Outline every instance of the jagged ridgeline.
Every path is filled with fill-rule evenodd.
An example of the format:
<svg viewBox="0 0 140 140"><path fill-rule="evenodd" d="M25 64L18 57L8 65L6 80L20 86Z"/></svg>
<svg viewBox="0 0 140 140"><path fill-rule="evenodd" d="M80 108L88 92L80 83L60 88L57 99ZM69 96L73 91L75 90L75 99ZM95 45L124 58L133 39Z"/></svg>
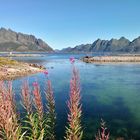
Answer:
<svg viewBox="0 0 140 140"><path fill-rule="evenodd" d="M131 53L138 53L136 52L140 53L140 37L137 38L132 41L130 41L124 37L119 38L121 39L117 39L105 40L97 39L96 41L91 44L86 44L78 45L73 48L69 47L61 50L63 52L120 52L124 53L122 52Z"/></svg>
<svg viewBox="0 0 140 140"><path fill-rule="evenodd" d="M52 52L53 50L49 45L42 40L41 39L37 39L35 36L31 35L24 34L22 33L18 33L14 31L13 31L10 29L0 28L0 49L1 53L3 51L9 51L7 52L11 51L26 52L34 52L41 51Z"/></svg>

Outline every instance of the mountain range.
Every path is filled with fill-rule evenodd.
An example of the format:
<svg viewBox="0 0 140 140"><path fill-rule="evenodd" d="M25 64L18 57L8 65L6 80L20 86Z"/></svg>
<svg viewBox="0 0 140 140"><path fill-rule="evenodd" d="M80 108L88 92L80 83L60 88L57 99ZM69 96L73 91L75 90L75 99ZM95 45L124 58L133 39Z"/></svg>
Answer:
<svg viewBox="0 0 140 140"><path fill-rule="evenodd" d="M74 53L93 52L113 52L132 53L140 53L140 37L137 38L132 41L131 41L124 37L122 37L119 39L104 40L98 39L92 43L90 44L84 44L78 45L72 48L71 47L65 48L60 51L56 50L56 51L52 49L49 45L42 40L37 38L33 35L24 34L19 32L16 32L10 29L0 28L0 51L3 52L17 51L18 52L57 52Z"/></svg>
<svg viewBox="0 0 140 140"><path fill-rule="evenodd" d="M61 52L73 53L78 52L116 52L133 53L140 52L140 37L137 38L132 41L129 40L124 37L122 37L119 39L104 40L98 39L91 44L86 44L78 45L72 48L70 47L62 49Z"/></svg>
<svg viewBox="0 0 140 140"><path fill-rule="evenodd" d="M53 49L46 43L42 40L41 39L37 39L34 35L30 35L21 33L18 33L10 29L0 28L0 51L2 52L7 51L5 52L10 51L27 52L34 52L39 51L43 52L41 51L49 52L53 52Z"/></svg>

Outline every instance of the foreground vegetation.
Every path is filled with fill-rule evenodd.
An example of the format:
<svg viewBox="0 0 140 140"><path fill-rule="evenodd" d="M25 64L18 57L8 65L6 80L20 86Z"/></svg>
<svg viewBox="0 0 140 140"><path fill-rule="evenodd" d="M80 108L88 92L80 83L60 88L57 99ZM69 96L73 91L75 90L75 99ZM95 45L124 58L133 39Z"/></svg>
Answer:
<svg viewBox="0 0 140 140"><path fill-rule="evenodd" d="M10 82L4 83L6 82L1 81L0 84L0 139L3 140L57 140L56 134L55 132L56 122L57 116L56 118L55 105L55 100L52 88L51 82L48 78L48 71L44 71L44 73L46 77L46 82L45 95L47 101L44 108L42 101L39 84L35 81L33 84L33 89L31 92L29 86L28 81L24 81L22 86L21 93L21 103L24 109L24 117L20 116L21 115L17 112L17 108L15 100L15 96L12 89L12 83ZM67 117L68 118L67 123L64 139L67 140L81 140L83 135L84 131L83 127L81 126L82 106L80 100L81 100L80 91L80 84L78 71L75 67L73 64L72 77L70 81L70 90L69 99L67 103L67 104L69 111ZM95 136L93 136L93 139L98 140L109 140L109 134L106 129L104 121L102 121L101 126L101 128ZM74 59L72 57L70 60L72 64L74 63Z"/></svg>

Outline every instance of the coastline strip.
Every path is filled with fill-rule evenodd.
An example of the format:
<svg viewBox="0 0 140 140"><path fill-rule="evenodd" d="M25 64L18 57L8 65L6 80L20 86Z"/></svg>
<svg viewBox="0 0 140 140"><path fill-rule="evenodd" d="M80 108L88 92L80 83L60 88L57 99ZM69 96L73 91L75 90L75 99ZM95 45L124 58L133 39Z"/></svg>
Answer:
<svg viewBox="0 0 140 140"><path fill-rule="evenodd" d="M102 63L105 62L109 62L107 63L111 62L112 64L112 62L116 63L121 62L140 62L140 56L99 56L91 57L85 56L87 57L82 58L83 61L87 63L102 62Z"/></svg>

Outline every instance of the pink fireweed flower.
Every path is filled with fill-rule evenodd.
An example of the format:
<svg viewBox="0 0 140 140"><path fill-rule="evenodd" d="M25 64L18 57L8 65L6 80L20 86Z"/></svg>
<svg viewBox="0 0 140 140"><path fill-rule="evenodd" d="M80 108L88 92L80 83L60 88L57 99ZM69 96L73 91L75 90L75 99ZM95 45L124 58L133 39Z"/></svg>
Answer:
<svg viewBox="0 0 140 140"><path fill-rule="evenodd" d="M37 81L36 83L35 81L33 84L34 87L37 87L38 85Z"/></svg>
<svg viewBox="0 0 140 140"><path fill-rule="evenodd" d="M75 58L74 57L70 57L70 59L69 59L72 64L75 62Z"/></svg>
<svg viewBox="0 0 140 140"><path fill-rule="evenodd" d="M46 69L44 72L45 75L48 75L48 71Z"/></svg>

